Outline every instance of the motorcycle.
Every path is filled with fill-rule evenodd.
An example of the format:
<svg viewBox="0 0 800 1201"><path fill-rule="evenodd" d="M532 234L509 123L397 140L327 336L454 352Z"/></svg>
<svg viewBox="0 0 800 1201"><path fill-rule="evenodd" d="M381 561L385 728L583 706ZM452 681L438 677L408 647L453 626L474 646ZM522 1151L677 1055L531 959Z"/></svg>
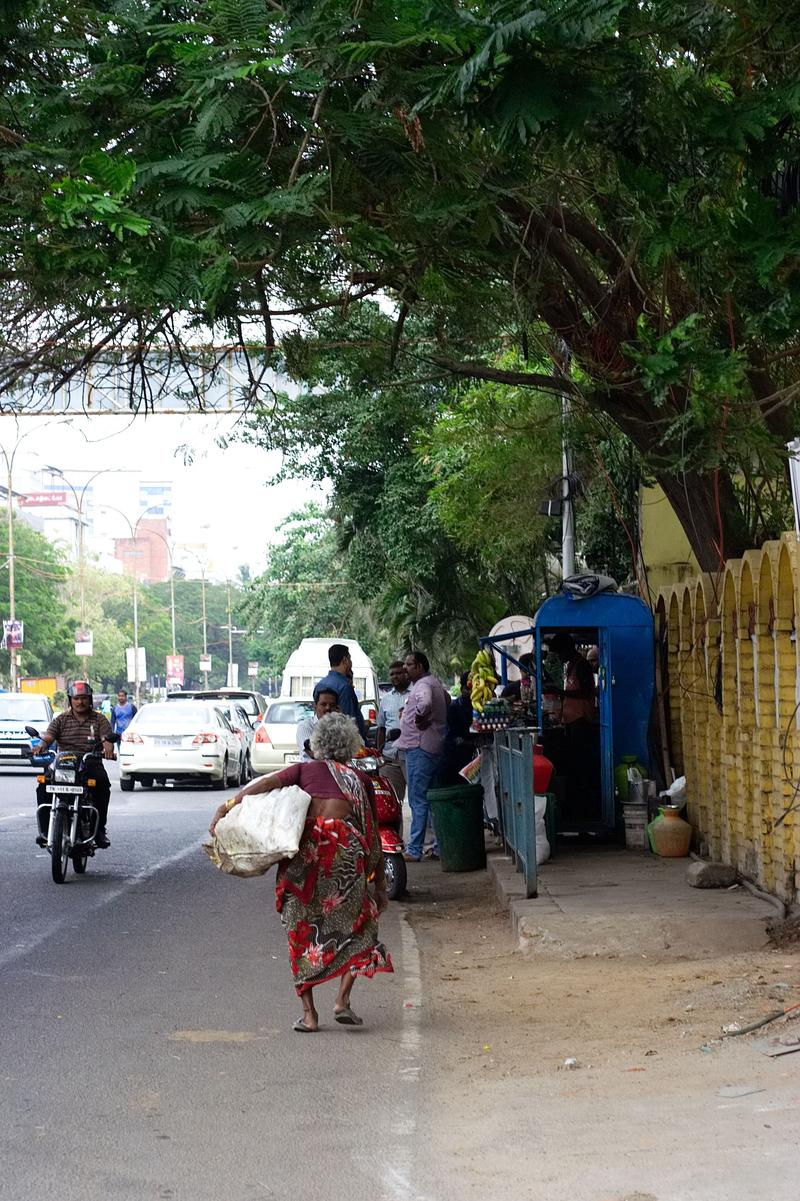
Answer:
<svg viewBox="0 0 800 1201"><path fill-rule="evenodd" d="M50 800L37 806L37 821L42 810L48 814L46 848L50 854L53 881L60 884L65 881L70 859L77 874L85 874L89 857L94 857L96 846L94 839L98 829L100 815L92 800L92 790L95 784L94 775L103 762L97 751L84 754L64 751L34 756L46 765L43 774L36 778L43 785ZM26 726L26 733L38 737L38 731Z"/></svg>
<svg viewBox="0 0 800 1201"><path fill-rule="evenodd" d="M375 748L367 748L365 754L351 761L350 766L365 773L370 777L375 795L378 828L383 854L388 898L395 901L404 895L407 885L407 867L403 857L404 845L402 837L403 820L402 803L390 781L381 774L381 769L387 761Z"/></svg>

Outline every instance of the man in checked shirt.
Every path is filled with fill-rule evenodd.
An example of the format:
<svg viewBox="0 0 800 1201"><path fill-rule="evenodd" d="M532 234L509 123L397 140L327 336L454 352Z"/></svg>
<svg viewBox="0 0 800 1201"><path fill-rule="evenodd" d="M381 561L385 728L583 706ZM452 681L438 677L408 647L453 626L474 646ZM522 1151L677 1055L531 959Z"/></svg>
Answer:
<svg viewBox="0 0 800 1201"><path fill-rule="evenodd" d="M52 719L37 749L38 754L44 753L53 742L57 742L59 750L72 752L81 755L91 752L101 753L104 759L115 759L114 743L115 739L110 723L100 711L94 709L91 685L83 681L75 681L68 689L68 710ZM111 846L106 831L107 814L110 795L110 781L102 765L98 764L95 774L96 783L93 792L93 801L99 816L95 845L100 848ZM46 846L46 836L41 827L42 818L46 816L44 810L39 810L40 832L36 839L37 845ZM37 788L37 804L47 804L46 785L39 784Z"/></svg>

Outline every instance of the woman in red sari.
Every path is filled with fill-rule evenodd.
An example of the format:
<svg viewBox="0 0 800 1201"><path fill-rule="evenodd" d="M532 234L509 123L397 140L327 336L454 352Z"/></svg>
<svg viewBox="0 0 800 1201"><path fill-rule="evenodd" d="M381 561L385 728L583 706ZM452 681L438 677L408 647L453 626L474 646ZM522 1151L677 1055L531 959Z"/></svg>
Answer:
<svg viewBox="0 0 800 1201"><path fill-rule="evenodd" d="M345 765L362 745L354 720L336 712L320 718L309 742L314 760L294 764L245 788L216 811L209 830L213 833L217 821L246 795L297 784L312 797L298 855L279 864L275 901L287 933L290 964L304 1013L292 1026L296 1032L317 1032L319 1020L312 993L315 986L337 977L341 980L334 1006L334 1020L345 1025L363 1025L350 1006L350 996L356 977L394 971L389 954L378 940L378 916L388 905L383 860L375 812L375 800L370 777Z"/></svg>

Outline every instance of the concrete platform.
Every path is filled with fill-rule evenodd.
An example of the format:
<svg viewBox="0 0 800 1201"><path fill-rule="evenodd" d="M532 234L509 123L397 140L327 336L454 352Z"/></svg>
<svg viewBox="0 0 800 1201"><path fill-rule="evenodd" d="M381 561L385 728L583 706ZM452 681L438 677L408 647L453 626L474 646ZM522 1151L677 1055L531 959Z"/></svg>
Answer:
<svg viewBox="0 0 800 1201"><path fill-rule="evenodd" d="M500 853L489 854L488 863L498 897L509 910L512 928L522 951L555 960L597 957L699 958L758 950L767 947L766 922L776 916L776 909L739 886L734 891L694 889L685 882L689 859L665 859L615 848L566 849L540 868L538 897L525 900L523 880L510 859Z"/></svg>

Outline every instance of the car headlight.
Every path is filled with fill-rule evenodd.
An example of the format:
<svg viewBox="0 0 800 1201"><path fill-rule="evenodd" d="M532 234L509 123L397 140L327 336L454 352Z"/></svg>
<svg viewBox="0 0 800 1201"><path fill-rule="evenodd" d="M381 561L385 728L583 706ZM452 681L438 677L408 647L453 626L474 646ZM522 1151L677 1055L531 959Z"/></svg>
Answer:
<svg viewBox="0 0 800 1201"><path fill-rule="evenodd" d="M75 770L59 768L54 769L54 781L57 783L75 783L76 778L76 774Z"/></svg>

